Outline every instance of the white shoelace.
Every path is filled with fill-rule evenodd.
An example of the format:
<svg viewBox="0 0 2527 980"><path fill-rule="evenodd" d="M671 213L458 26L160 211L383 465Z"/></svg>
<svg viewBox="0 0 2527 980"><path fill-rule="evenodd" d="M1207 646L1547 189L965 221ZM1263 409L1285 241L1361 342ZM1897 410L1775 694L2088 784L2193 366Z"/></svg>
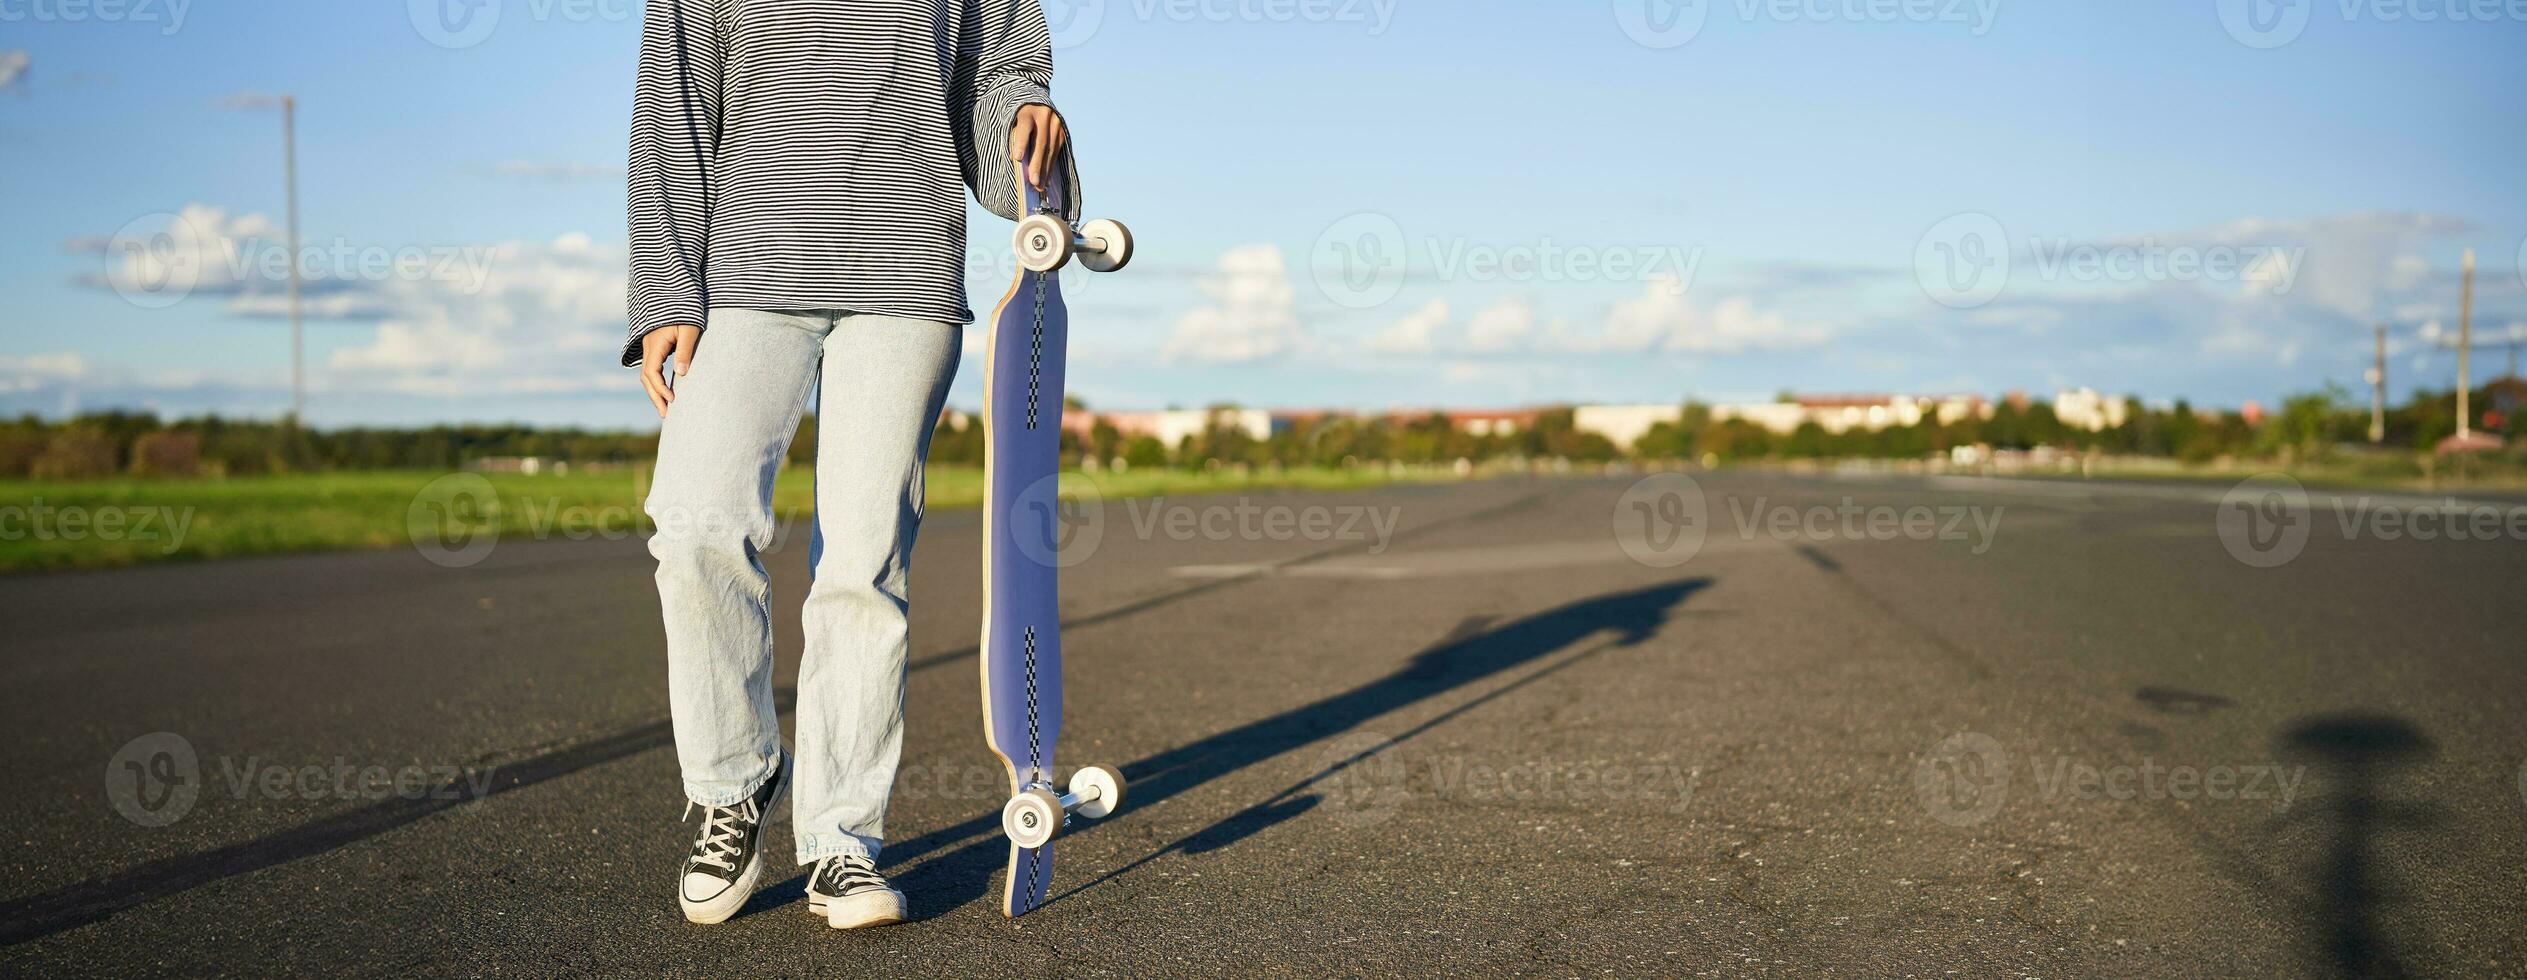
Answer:
<svg viewBox="0 0 2527 980"><path fill-rule="evenodd" d="M885 889L890 887L883 876L866 863L843 857L828 857L819 869L816 878L828 886L826 893L837 897L850 895L870 888Z"/></svg>
<svg viewBox="0 0 2527 980"><path fill-rule="evenodd" d="M747 829L740 822L757 820L755 801L747 799L733 806L705 808L705 824L691 859L693 863L713 866L725 870L734 870L736 857L741 853ZM688 819L696 804L689 802L681 819Z"/></svg>

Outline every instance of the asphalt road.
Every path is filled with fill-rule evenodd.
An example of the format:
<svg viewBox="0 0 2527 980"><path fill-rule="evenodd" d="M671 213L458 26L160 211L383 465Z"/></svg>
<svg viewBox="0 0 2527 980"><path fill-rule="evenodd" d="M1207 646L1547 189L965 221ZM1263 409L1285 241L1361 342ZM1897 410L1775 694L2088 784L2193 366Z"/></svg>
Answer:
<svg viewBox="0 0 2527 980"><path fill-rule="evenodd" d="M1631 478L1509 479L1340 494L1111 501L1067 583L1067 762L1115 764L1131 782L1124 811L1065 838L1051 906L1013 923L997 913L1002 778L976 720L977 517L937 514L918 548L907 748L885 855L918 920L890 930L837 934L803 911L793 871L727 925L685 924L671 896L684 848L654 597L640 541L505 540L471 567L441 568L413 549L1 579L0 734L8 749L0 971L11 975L280 974L1070 975L1285 974L2280 976L2527 975L2527 518L2496 527L2406 498L2221 509L2220 490L1697 472L1694 487ZM804 579L803 539L771 556L779 603L794 612ZM778 637L786 686L800 640L788 614Z"/></svg>

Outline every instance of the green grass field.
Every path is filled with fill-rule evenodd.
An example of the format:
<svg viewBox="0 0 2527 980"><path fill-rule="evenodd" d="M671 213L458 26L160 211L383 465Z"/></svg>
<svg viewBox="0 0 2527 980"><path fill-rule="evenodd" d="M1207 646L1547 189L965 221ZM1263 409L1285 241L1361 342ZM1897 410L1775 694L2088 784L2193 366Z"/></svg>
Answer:
<svg viewBox="0 0 2527 980"><path fill-rule="evenodd" d="M467 526L482 527L495 520L503 537L574 538L639 534L647 529L638 505L646 491L646 470L536 475L388 471L191 480L0 481L0 572L72 569L289 552L412 547L417 537L431 538L452 506ZM1168 470L1063 476L1066 489L1089 481L1105 499L1287 488L1336 489L1395 481L1451 478L1444 469L1387 470L1365 468L1196 473ZM979 468L933 467L927 473L926 498L931 509L977 507L983 490ZM775 509L787 520L811 511L812 473L794 468L776 480Z"/></svg>

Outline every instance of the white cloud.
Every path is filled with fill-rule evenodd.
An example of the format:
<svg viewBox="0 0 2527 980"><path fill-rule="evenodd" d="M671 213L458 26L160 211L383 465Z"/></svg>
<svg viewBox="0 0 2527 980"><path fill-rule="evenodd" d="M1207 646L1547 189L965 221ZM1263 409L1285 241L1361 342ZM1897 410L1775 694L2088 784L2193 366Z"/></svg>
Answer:
<svg viewBox="0 0 2527 980"><path fill-rule="evenodd" d="M1220 256L1216 269L1199 282L1199 288L1212 302L1183 314L1160 355L1168 362L1241 363L1270 360L1307 348L1308 340L1298 321L1293 306L1293 291L1283 255L1276 244L1258 244L1233 247Z"/></svg>
<svg viewBox="0 0 2527 980"><path fill-rule="evenodd" d="M311 390L471 396L503 392L552 393L592 389L625 382L612 357L624 330L625 254L620 247L598 245L586 234L570 233L547 242L449 246L349 246L308 243L304 311L312 319L368 325L369 335L342 347L329 343L346 332L334 324L311 328ZM75 241L70 248L102 256L102 269L85 280L91 285L117 289L147 309L180 301L219 301L228 315L272 319L287 316L287 255L281 231L261 214L232 215L217 207L193 203L172 215L138 221L110 238Z"/></svg>
<svg viewBox="0 0 2527 980"><path fill-rule="evenodd" d="M1436 349L1439 331L1446 323L1450 308L1444 299L1434 299L1372 337L1362 345L1365 351L1383 354L1428 354Z"/></svg>
<svg viewBox="0 0 2527 980"><path fill-rule="evenodd" d="M1604 353L1639 353L1658 352L1709 355L1725 355L1815 347L1831 339L1831 331L1819 325L1794 322L1778 311L1759 311L1749 296L1726 297L1707 310L1695 306L1684 284L1674 277L1650 277L1641 296L1616 304L1601 332L1592 336L1559 333L1552 342L1566 351Z"/></svg>
<svg viewBox="0 0 2527 980"><path fill-rule="evenodd" d="M1501 353L1522 347L1534 331L1537 317L1533 305L1522 298L1508 297L1475 315L1466 327L1465 348L1478 353Z"/></svg>
<svg viewBox="0 0 2527 980"><path fill-rule="evenodd" d="M2467 220L2448 215L2423 212L2361 212L2301 220L2241 219L2193 233L2152 236L2161 243L2186 243L2263 251L2240 277L2245 295L2316 308L2363 322L2374 317L2386 295L2416 288L2429 274L2429 263L2417 253L2431 244L2452 240L2474 229ZM2292 288L2278 293L2276 287L2286 283Z"/></svg>
<svg viewBox="0 0 2527 980"><path fill-rule="evenodd" d="M400 279L378 284L382 303L394 312L380 320L368 343L334 350L327 367L353 379L368 379L395 390L450 394L580 390L622 381L611 355L623 331L624 257L619 249L596 246L586 235L572 233L545 244L509 243L489 247L479 288L461 281Z"/></svg>
<svg viewBox="0 0 2527 980"><path fill-rule="evenodd" d="M558 182L609 181L622 179L621 166L578 163L541 163L525 161L508 161L497 165L493 170L498 176Z"/></svg>
<svg viewBox="0 0 2527 980"><path fill-rule="evenodd" d="M0 356L0 393L22 393L76 382L88 377L92 370L83 355L73 350L28 355Z"/></svg>
<svg viewBox="0 0 2527 980"><path fill-rule="evenodd" d="M2015 328L2031 335L2042 334L2064 323L2068 317L2061 308L2043 306L1992 306L1972 310L1963 317L1968 325L1979 327Z"/></svg>
<svg viewBox="0 0 2527 980"><path fill-rule="evenodd" d="M174 214L143 216L110 237L71 242L70 249L103 255L102 284L131 295L173 299L189 295L231 295L253 288L261 244L279 237L279 229L261 214L230 215L225 210L201 204L188 204Z"/></svg>

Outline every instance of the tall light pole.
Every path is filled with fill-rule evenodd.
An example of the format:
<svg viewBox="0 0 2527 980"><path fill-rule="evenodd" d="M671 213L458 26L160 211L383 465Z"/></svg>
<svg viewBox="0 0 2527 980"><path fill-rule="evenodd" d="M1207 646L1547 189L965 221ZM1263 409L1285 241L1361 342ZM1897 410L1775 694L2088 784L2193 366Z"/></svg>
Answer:
<svg viewBox="0 0 2527 980"><path fill-rule="evenodd" d="M2474 275L2475 259L2473 250L2469 248L2463 253L2459 339L2458 344L2456 404L2457 418L2457 439L2462 443L2470 438L2470 377L2472 284Z"/></svg>
<svg viewBox="0 0 2527 980"><path fill-rule="evenodd" d="M2367 378L2373 389L2371 418L2368 435L2371 444L2382 444L2385 433L2384 417L2386 398L2386 327L2381 323L2375 327L2375 345L2373 365Z"/></svg>
<svg viewBox="0 0 2527 980"><path fill-rule="evenodd" d="M295 141L295 96L284 94L280 100L285 146L286 214L289 269L288 289L292 366L292 405L289 422L294 429L304 414L304 393L301 261L300 229Z"/></svg>

